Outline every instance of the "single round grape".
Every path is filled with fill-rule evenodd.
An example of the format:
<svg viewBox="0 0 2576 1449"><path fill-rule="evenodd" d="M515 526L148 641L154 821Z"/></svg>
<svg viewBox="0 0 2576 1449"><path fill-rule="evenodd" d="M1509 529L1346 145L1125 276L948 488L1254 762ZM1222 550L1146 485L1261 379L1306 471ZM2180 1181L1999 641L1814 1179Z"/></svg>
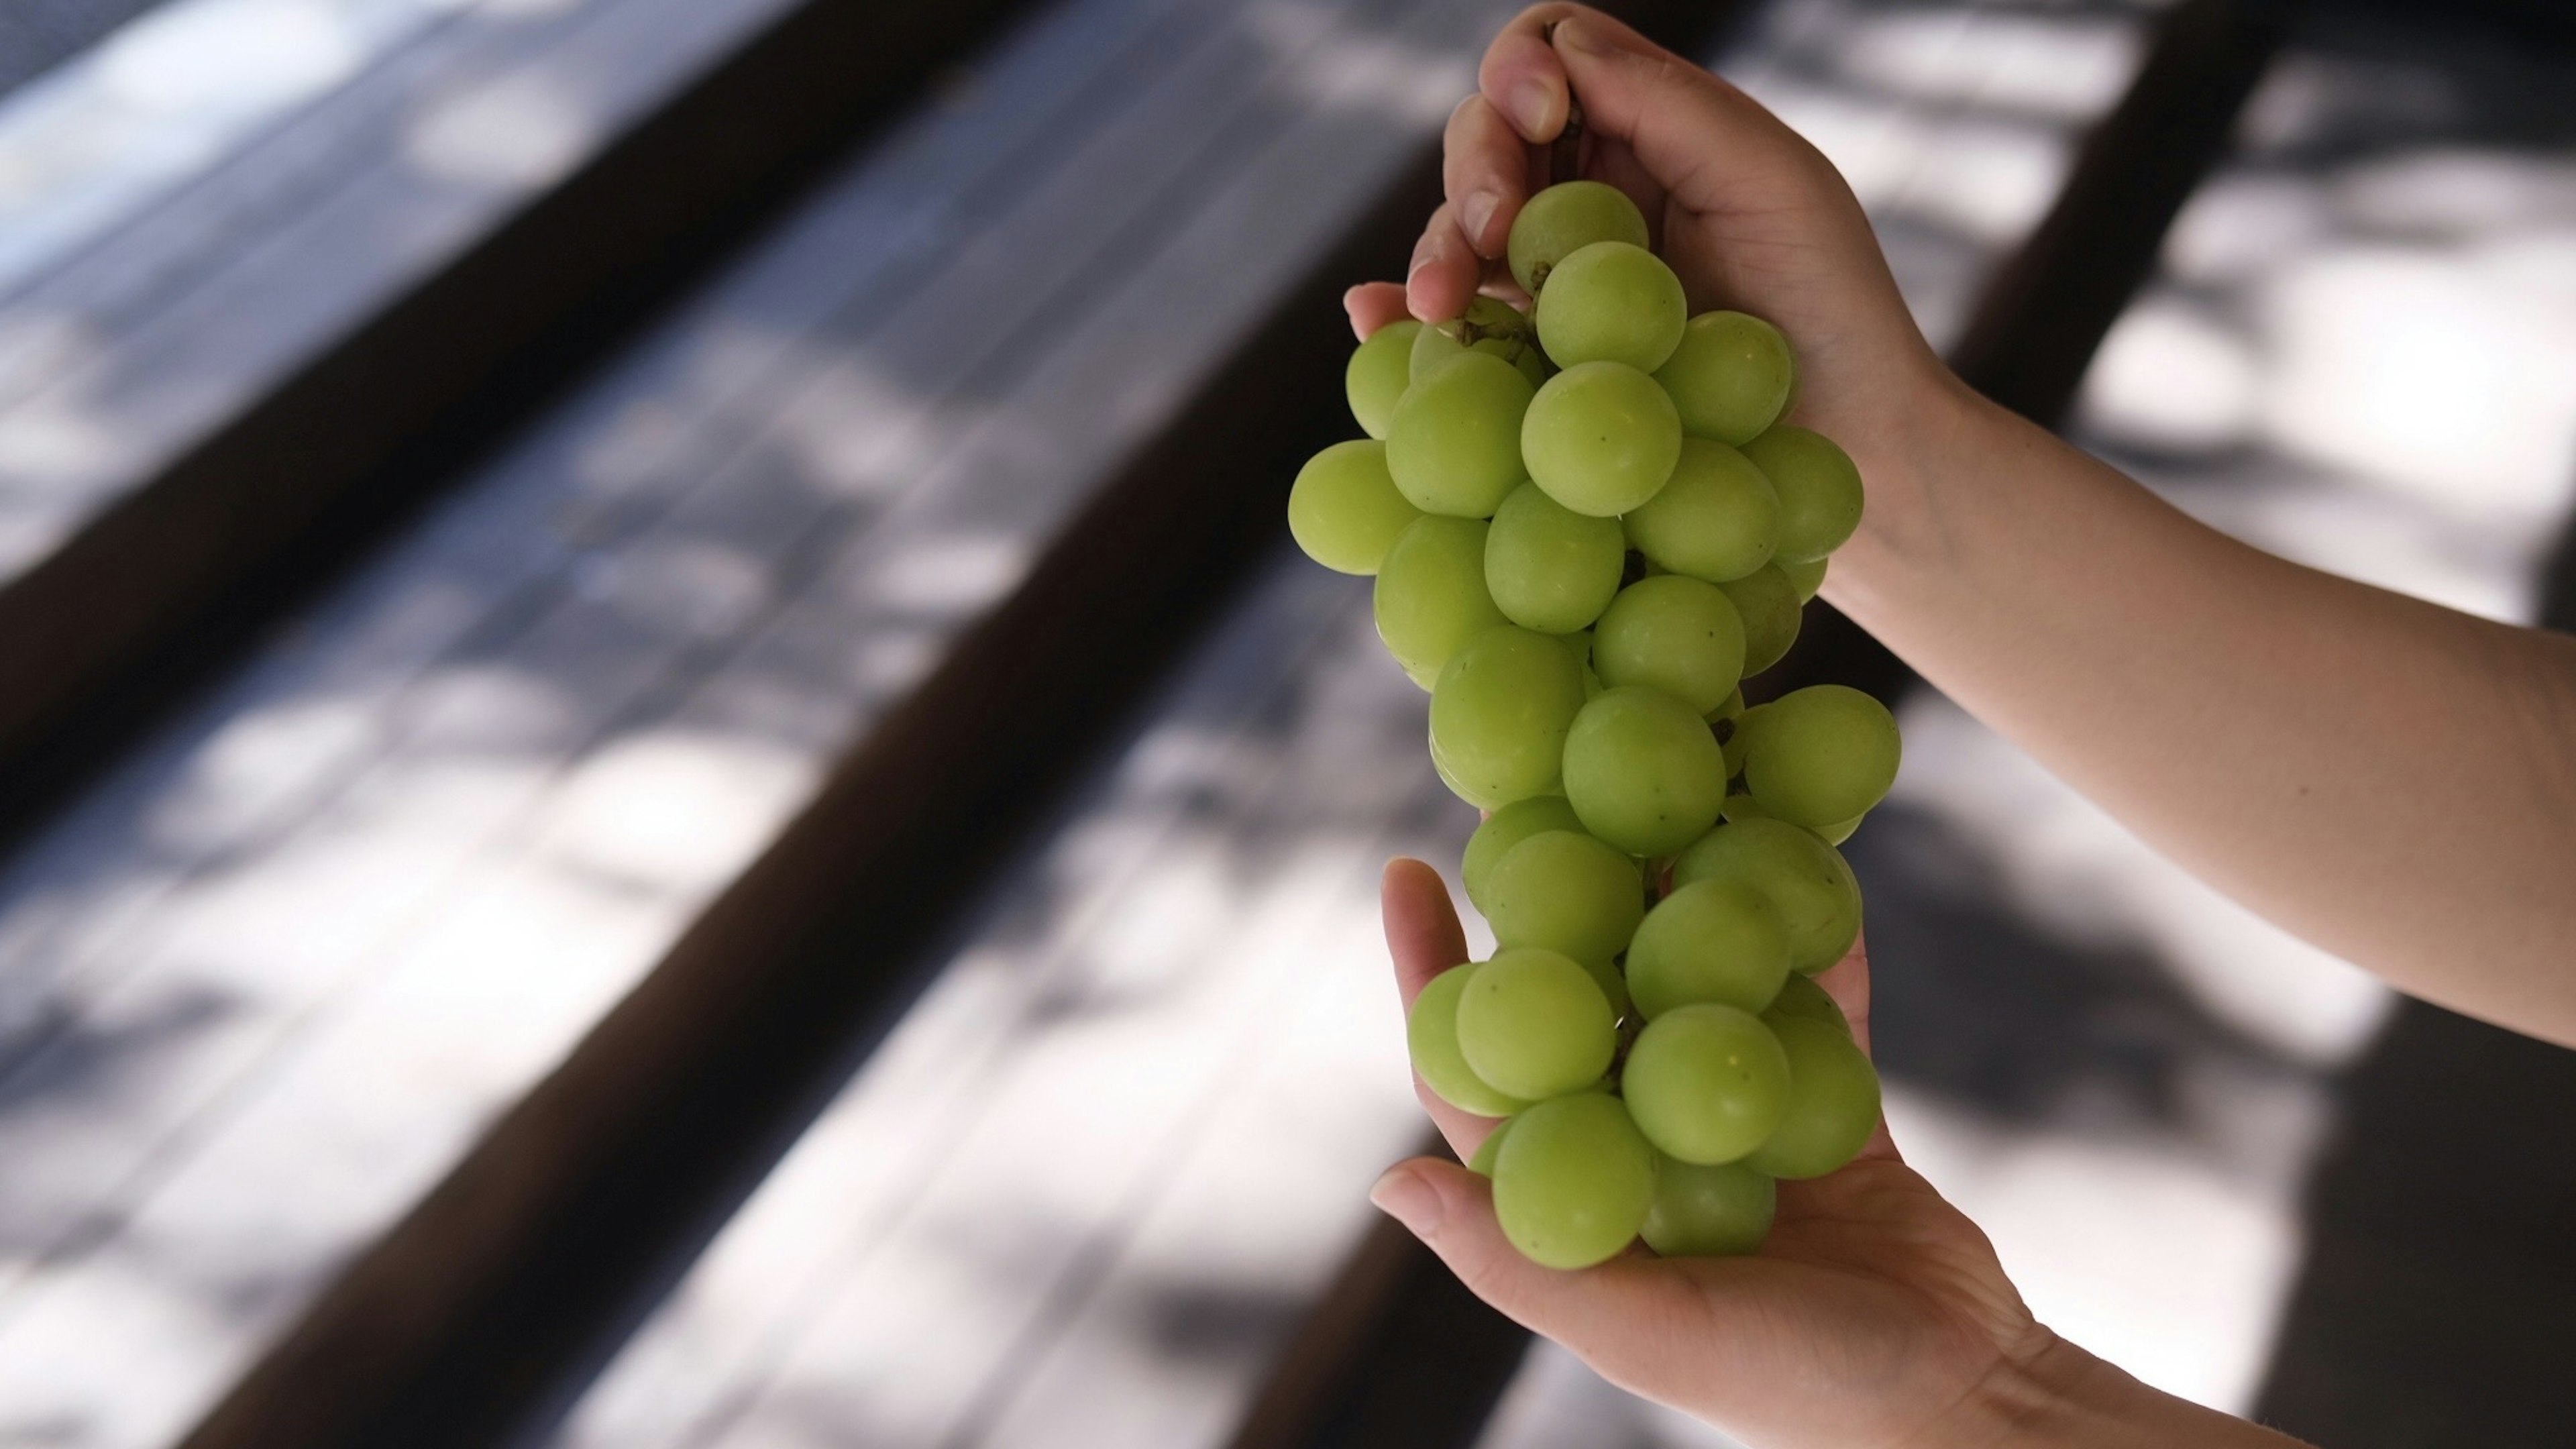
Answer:
<svg viewBox="0 0 2576 1449"><path fill-rule="evenodd" d="M1749 793L1739 792L1729 794L1722 808L1722 818L1730 822L1751 818L1772 818Z"/></svg>
<svg viewBox="0 0 2576 1449"><path fill-rule="evenodd" d="M1635 509L1655 496L1673 472L1681 450L1681 434L1669 400L1647 375L1621 363L1602 361L1571 366L1541 387L1522 418L1519 447L1530 478L1554 500L1578 514L1606 519Z"/></svg>
<svg viewBox="0 0 2576 1449"><path fill-rule="evenodd" d="M1669 266L1640 245L1616 240L1591 243L1567 254L1550 273L1535 310L1539 338L1547 354L1558 366L1570 369L1585 362L1614 361L1650 375L1663 366L1681 340L1688 317L1682 285Z"/></svg>
<svg viewBox="0 0 2576 1449"><path fill-rule="evenodd" d="M1769 703L1759 721L1748 729L1744 771L1747 787L1768 815L1813 828L1850 821L1876 805L1894 782L1901 760L1901 737L1891 713L1872 696L1847 686L1829 684L1799 688Z"/></svg>
<svg viewBox="0 0 2576 1449"><path fill-rule="evenodd" d="M1734 1256L1755 1253L1766 1239L1776 1212L1776 1180L1739 1164L1691 1164L1667 1156L1658 1161L1654 1199L1638 1235L1662 1257Z"/></svg>
<svg viewBox="0 0 2576 1449"><path fill-rule="evenodd" d="M1558 183L1540 191L1526 202L1510 227L1506 252L1510 271L1521 287L1534 297L1539 295L1557 263L1574 251L1598 241L1619 241L1644 249L1650 241L1647 223L1636 205L1622 190L1598 181L1576 180Z"/></svg>
<svg viewBox="0 0 2576 1449"><path fill-rule="evenodd" d="M1737 1161L1756 1151L1780 1124L1791 1102L1791 1063L1770 1028L1751 1012L1714 1003L1694 1003L1673 1007L1650 1021L1630 1048L1622 1073L1622 1092L1632 1118L1650 1143L1666 1154L1686 1162L1706 1164Z"/></svg>
<svg viewBox="0 0 2576 1449"><path fill-rule="evenodd" d="M1802 602L1813 599L1819 591L1827 573L1828 561L1825 557L1792 563L1782 563L1778 566L1791 583Z"/></svg>
<svg viewBox="0 0 2576 1449"><path fill-rule="evenodd" d="M1619 966L1608 960L1584 959L1581 963L1593 978L1610 1004L1614 1020L1623 1020L1632 1013L1633 1004L1624 975Z"/></svg>
<svg viewBox="0 0 2576 1449"><path fill-rule="evenodd" d="M1492 1088L1473 1072L1458 1048L1457 1011L1463 991L1478 967L1470 963L1447 969L1426 984L1416 998L1407 1018L1408 1047L1413 1066L1425 1085L1449 1105L1481 1116L1508 1116L1528 1104Z"/></svg>
<svg viewBox="0 0 2576 1449"><path fill-rule="evenodd" d="M1814 1021L1784 1017L1770 1026L1787 1058L1790 1079L1787 1108L1774 1133L1746 1159L1746 1165L1776 1178L1805 1179L1825 1175L1848 1163L1865 1147L1875 1132L1881 1114L1881 1086L1872 1064L1848 1033ZM1633 1054L1628 1069L1631 1082L1635 1071Z"/></svg>
<svg viewBox="0 0 2576 1449"><path fill-rule="evenodd" d="M1466 799L1492 810L1556 787L1566 734L1584 701L1579 669L1571 654L1554 638L1506 624L1485 630L1463 645L1443 668L1433 690L1429 718L1433 748L1467 790Z"/></svg>
<svg viewBox="0 0 2576 1449"><path fill-rule="evenodd" d="M1772 485L1757 468L1732 448L1700 438L1684 437L1674 471L1661 491L1622 519L1627 541L1660 568L1717 584L1742 578L1768 563L1778 535L1779 507Z"/></svg>
<svg viewBox="0 0 2576 1449"><path fill-rule="evenodd" d="M1410 382L1412 352L1418 334L1423 330L1421 322L1408 318L1385 324L1358 345L1347 362L1345 375L1346 397L1354 417L1369 438L1384 439L1395 408Z"/></svg>
<svg viewBox="0 0 2576 1449"><path fill-rule="evenodd" d="M1781 503L1781 532L1774 558L1783 562L1804 562L1824 557L1843 544L1858 527L1864 508L1863 483L1855 466L1839 446L1813 431L1785 424L1774 427L1744 445L1742 451L1772 482Z"/></svg>
<svg viewBox="0 0 2576 1449"><path fill-rule="evenodd" d="M1518 1115L1493 1161L1493 1199L1498 1222L1508 1241L1527 1258L1546 1267L1567 1270L1588 1267L1618 1255L1634 1238L1653 1202L1656 1156L1619 1101L1600 1092L1582 1092L1539 1103Z"/></svg>
<svg viewBox="0 0 2576 1449"><path fill-rule="evenodd" d="M1735 720L1747 712L1747 706L1739 685L1716 709L1709 712L1707 717L1712 723Z"/></svg>
<svg viewBox="0 0 2576 1449"><path fill-rule="evenodd" d="M1373 599L1375 620L1380 637L1391 654L1419 686L1428 691L1451 656L1477 634L1508 622L1491 600L1484 583L1483 556L1488 525L1481 520L1425 516L1406 526L1386 553L1377 573Z"/></svg>
<svg viewBox="0 0 2576 1449"><path fill-rule="evenodd" d="M1610 1004L1594 978L1574 959L1545 948L1521 947L1498 950L1466 984L1456 1011L1456 1033L1461 1054L1477 1076L1499 1091L1528 1100L1542 1100L1592 1085L1603 1076L1616 1050L1617 1032Z"/></svg>
<svg viewBox="0 0 2576 1449"><path fill-rule="evenodd" d="M1716 731L1720 737L1725 765L1730 781L1741 776L1752 723L1766 706L1756 705L1744 709ZM1731 793L1721 808L1721 814L1730 819L1735 818L1728 811L1736 806L1737 800L1750 801L1751 795L1739 791ZM1763 813L1757 807L1752 807L1752 813Z"/></svg>
<svg viewBox="0 0 2576 1449"><path fill-rule="evenodd" d="M1612 687L1639 685L1660 689L1704 717L1736 691L1744 656L1743 628L1731 603L1717 586L1678 573L1646 577L1620 591L1600 618L1594 630L1593 663L1604 683Z"/></svg>
<svg viewBox="0 0 2576 1449"><path fill-rule="evenodd" d="M1626 970L1630 993L1639 1013L1651 1020L1680 1005L1713 1002L1759 1013L1771 1003L1791 973L1788 930L1776 905L1758 890L1735 882L1700 881L1675 890L1648 912L1629 945Z"/></svg>
<svg viewBox="0 0 2576 1449"><path fill-rule="evenodd" d="M1383 444L1369 439L1332 444L1307 462L1294 481L1287 508L1291 534L1309 557L1335 571L1358 575L1375 575L1398 533L1423 514L1396 490L1385 466Z"/></svg>
<svg viewBox="0 0 2576 1449"><path fill-rule="evenodd" d="M1516 368L1501 358L1470 351L1415 379L1396 406L1386 443L1388 469L1399 491L1425 513L1482 519L1489 516L1522 477L1520 438L1523 417L1533 398L1533 386Z"/></svg>
<svg viewBox="0 0 2576 1449"><path fill-rule="evenodd" d="M1812 828L1829 844L1838 847L1847 841L1866 816L1854 816L1847 820Z"/></svg>
<svg viewBox="0 0 2576 1449"><path fill-rule="evenodd" d="M1687 433L1730 446L1741 446L1771 427L1786 409L1797 368L1787 339L1770 323L1741 312L1715 311L1690 317L1672 354L1655 375L1673 397Z"/></svg>
<svg viewBox="0 0 2576 1449"><path fill-rule="evenodd" d="M1813 973L1839 962L1857 938L1862 916L1860 891L1847 863L1835 849L1804 828L1775 819L1751 818L1719 826L1691 845L1673 863L1671 879L1674 890L1699 881L1716 880L1747 885L1767 896L1778 909L1789 936L1792 970Z"/></svg>
<svg viewBox="0 0 2576 1449"><path fill-rule="evenodd" d="M1582 825L1563 795L1537 795L1504 805L1484 820L1469 839L1461 860L1461 874L1468 896L1478 910L1490 914L1488 885L1493 869L1511 849L1532 836L1549 831L1582 831Z"/></svg>
<svg viewBox="0 0 2576 1449"><path fill-rule="evenodd" d="M1517 1117L1506 1117L1496 1124L1479 1145L1466 1164L1469 1170L1489 1179L1493 1176L1493 1166L1504 1140Z"/></svg>
<svg viewBox="0 0 2576 1449"><path fill-rule="evenodd" d="M1766 1022L1774 1025L1776 1035L1779 1021L1795 1018L1825 1024L1849 1036L1851 1032L1850 1022L1839 1005L1813 978L1793 973L1783 984L1779 993L1762 1014Z"/></svg>
<svg viewBox="0 0 2576 1449"><path fill-rule="evenodd" d="M1565 508L1532 483L1522 483L1504 498L1492 521L1486 549L1486 580L1491 597L1513 623L1548 634L1571 634L1592 623L1617 593L1625 561L1625 541L1618 520L1581 515Z"/></svg>
<svg viewBox="0 0 2576 1449"><path fill-rule="evenodd" d="M1584 705L1569 733L1563 763L1565 794L1590 834L1628 854L1645 858L1673 853L1700 836L1717 818L1725 793L1724 757L1704 719L1668 694L1633 686L1609 689Z"/></svg>
<svg viewBox="0 0 2576 1449"><path fill-rule="evenodd" d="M1796 640L1802 621L1802 600L1777 562L1765 566L1742 578L1718 585L1737 608L1746 639L1744 672L1748 677L1762 672L1785 656Z"/></svg>
<svg viewBox="0 0 2576 1449"><path fill-rule="evenodd" d="M1545 947L1584 962L1606 962L1627 947L1644 914L1642 874L1636 862L1588 834L1558 830L1535 834L1512 847L1493 868L1487 883L1485 912L1499 945Z"/></svg>

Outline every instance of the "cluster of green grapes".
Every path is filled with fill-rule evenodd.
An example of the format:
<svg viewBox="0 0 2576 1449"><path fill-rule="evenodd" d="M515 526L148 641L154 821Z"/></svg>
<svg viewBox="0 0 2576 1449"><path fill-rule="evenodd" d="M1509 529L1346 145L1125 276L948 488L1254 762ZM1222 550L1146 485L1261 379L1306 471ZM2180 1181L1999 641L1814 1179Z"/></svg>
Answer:
<svg viewBox="0 0 2576 1449"><path fill-rule="evenodd" d="M1482 297L1455 323L1395 322L1362 342L1347 368L1348 399L1367 438L1334 444L1303 467L1288 502L1292 533L1317 562L1374 579L1375 620L1389 652L1430 695L1429 754L1448 787L1490 814L1466 846L1461 874L1499 944L1492 958L1443 972L1420 993L1407 1026L1415 1069L1439 1097L1468 1112L1505 1119L1475 1155L1509 1239L1533 1261L1571 1269L1610 1258L1638 1236L1667 1256L1753 1252L1770 1230L1777 1179L1821 1176L1862 1149L1879 1118L1879 1080L1835 1002L1808 978L1844 957L1860 929L1860 894L1837 847L1893 783L1901 748L1893 717L1872 697L1837 685L1800 689L1748 709L1739 683L1785 655L1833 550L1858 526L1863 485L1847 455L1819 434L1780 422L1798 387L1794 355L1776 327L1736 311L1691 315L1636 206L1615 187L1577 180L1533 196L1509 232L1509 263L1534 312Z"/></svg>

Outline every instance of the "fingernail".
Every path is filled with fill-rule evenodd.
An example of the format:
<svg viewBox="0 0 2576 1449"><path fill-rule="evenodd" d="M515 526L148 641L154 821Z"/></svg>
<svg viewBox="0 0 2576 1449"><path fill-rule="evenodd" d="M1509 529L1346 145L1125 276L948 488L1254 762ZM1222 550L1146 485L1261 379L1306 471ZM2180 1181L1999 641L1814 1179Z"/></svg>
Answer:
<svg viewBox="0 0 2576 1449"><path fill-rule="evenodd" d="M1513 84L1506 99L1507 110L1523 137L1532 140L1550 139L1558 127L1554 89L1537 78L1524 78Z"/></svg>
<svg viewBox="0 0 2576 1449"><path fill-rule="evenodd" d="M1472 244L1480 246L1484 243L1487 228L1498 205L1498 197L1489 192L1478 192L1468 197L1460 209L1465 232Z"/></svg>
<svg viewBox="0 0 2576 1449"><path fill-rule="evenodd" d="M1443 1213L1442 1200L1437 1190L1410 1167L1398 1166L1388 1170L1370 1190L1370 1200L1420 1238L1427 1239L1439 1226Z"/></svg>
<svg viewBox="0 0 2576 1449"><path fill-rule="evenodd" d="M1554 32L1554 38L1568 48L1587 56L1604 57L1615 53L1617 48L1605 28L1580 15L1569 17L1559 23Z"/></svg>

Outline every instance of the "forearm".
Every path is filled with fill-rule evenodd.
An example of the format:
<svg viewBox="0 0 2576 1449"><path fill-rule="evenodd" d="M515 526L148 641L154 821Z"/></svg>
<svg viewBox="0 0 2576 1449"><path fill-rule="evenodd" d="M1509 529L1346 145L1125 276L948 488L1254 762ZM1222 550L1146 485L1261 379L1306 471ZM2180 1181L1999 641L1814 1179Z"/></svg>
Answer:
<svg viewBox="0 0 2576 1449"><path fill-rule="evenodd" d="M2298 1440L2149 1387L2123 1371L2069 1343L2054 1339L2039 1354L1993 1376L1912 1449L2173 1449L2302 1449Z"/></svg>
<svg viewBox="0 0 2576 1449"><path fill-rule="evenodd" d="M2576 639L2502 626L2287 563L2201 526L2101 463L1946 382L1910 413L1915 431L1859 450L1873 490L1865 528L1836 559L1826 594L1947 693L2188 869L2295 932L2427 998L2564 1042L2576 1042L2576 978L2566 945L2576 928Z"/></svg>

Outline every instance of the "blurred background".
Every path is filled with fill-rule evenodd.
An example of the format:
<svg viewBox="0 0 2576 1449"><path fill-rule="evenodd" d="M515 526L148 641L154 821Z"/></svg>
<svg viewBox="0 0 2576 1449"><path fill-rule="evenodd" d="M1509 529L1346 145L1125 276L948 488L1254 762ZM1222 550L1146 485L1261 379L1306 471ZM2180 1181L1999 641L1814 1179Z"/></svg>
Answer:
<svg viewBox="0 0 2576 1449"><path fill-rule="evenodd" d="M1726 1445L1483 1311L1363 1200L1377 1171L1424 1142L1374 914L1376 871L1396 851L1452 867L1473 820L1421 754L1424 700L1376 647L1365 585L1306 565L1279 523L1297 462L1341 435L1342 285L1398 273L1437 190L1436 138L1506 0L16 0L0 21L0 1447L37 1449L500 1445L593 1449ZM1745 86L1817 141L1861 193L1925 330L1973 383L2265 549L2496 619L2576 627L2576 21L2550 0L1638 0L1617 9ZM2043 1320L2157 1385L2337 1448L2576 1443L2562 1303L2576 1281L2576 1057L2398 998L2185 877L1817 604L1782 682L1854 681L1891 699L1908 735L1898 790L1847 847L1866 891L1890 1119L1911 1160L1983 1225Z"/></svg>

